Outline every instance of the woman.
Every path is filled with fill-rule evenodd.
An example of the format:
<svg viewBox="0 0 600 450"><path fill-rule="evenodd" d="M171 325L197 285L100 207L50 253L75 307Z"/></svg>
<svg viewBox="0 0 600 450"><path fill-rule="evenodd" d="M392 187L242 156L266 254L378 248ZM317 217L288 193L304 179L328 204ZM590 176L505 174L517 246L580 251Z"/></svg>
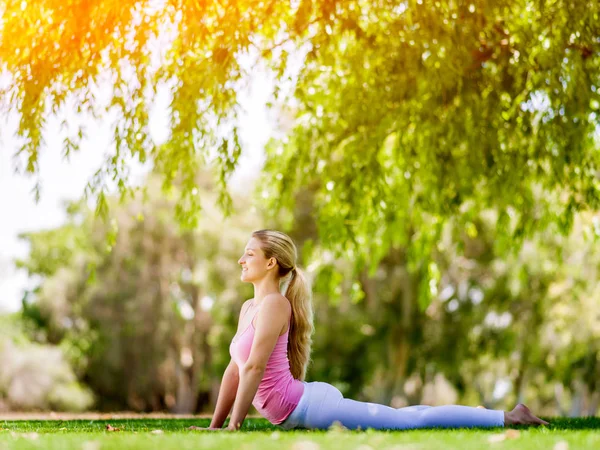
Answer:
<svg viewBox="0 0 600 450"><path fill-rule="evenodd" d="M526 406L519 404L510 412L454 405L433 407L421 405L396 409L388 406L346 399L337 388L325 382L304 382L306 370L309 361L313 320L310 291L302 272L296 266L297 249L290 237L283 233L271 230L261 230L253 233L238 263L242 266L241 281L254 284L254 298L245 302L242 307L237 332L230 345L231 361L224 373L215 411L209 428L190 427L194 429L220 430L232 408L231 420L226 430L238 430L243 423L251 404L269 421L284 428L327 429L336 420L349 429L383 428L398 429L437 427L503 426L514 424L548 424L532 414Z"/></svg>

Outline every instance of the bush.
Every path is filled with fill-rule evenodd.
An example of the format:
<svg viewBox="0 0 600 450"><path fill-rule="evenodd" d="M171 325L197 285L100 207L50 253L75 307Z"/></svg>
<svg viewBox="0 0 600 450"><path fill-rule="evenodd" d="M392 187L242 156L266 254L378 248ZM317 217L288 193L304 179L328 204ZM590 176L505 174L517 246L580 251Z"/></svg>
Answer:
<svg viewBox="0 0 600 450"><path fill-rule="evenodd" d="M89 389L78 383L72 369L66 360L61 350L57 346L35 344L29 343L17 345L10 339L0 339L0 403L10 410L46 410L83 411L89 409L94 403L93 395Z"/></svg>

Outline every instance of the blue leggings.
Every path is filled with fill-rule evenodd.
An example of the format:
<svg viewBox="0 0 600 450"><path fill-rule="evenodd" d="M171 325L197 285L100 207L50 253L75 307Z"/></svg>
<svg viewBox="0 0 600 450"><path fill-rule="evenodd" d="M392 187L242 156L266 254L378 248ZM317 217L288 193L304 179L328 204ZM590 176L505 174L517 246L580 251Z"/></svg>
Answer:
<svg viewBox="0 0 600 450"><path fill-rule="evenodd" d="M301 428L310 429L327 429L337 420L345 427L349 429L405 429L431 427L481 427L504 426L504 411L477 408L473 407L452 405L434 407L422 405L396 408L374 403L362 402L345 398L337 388L325 382L303 382L305 386L304 392L299 403L286 420L279 425L285 429Z"/></svg>

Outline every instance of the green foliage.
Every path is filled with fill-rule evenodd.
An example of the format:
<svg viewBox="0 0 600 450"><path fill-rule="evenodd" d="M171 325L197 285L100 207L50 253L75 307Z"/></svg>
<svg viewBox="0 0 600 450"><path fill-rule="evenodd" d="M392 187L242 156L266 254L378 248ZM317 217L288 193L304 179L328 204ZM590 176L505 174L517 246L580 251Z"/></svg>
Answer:
<svg viewBox="0 0 600 450"><path fill-rule="evenodd" d="M316 329L309 380L325 380L339 387L346 396L388 404L421 403L441 372L450 382L460 400L505 409L520 399L550 414L555 410L553 385L562 386L566 394L557 401L565 414L573 397L595 395L598 365L594 356L600 348L599 334L593 320L597 311L596 217L578 214L572 232L566 238L551 227L537 233L517 247L499 239L497 211L471 208L441 225L428 226L418 222L406 233L419 238L390 250L372 270L358 270L354 259L337 256L320 241L316 224L314 190L297 195L289 232L299 246L300 259L313 283ZM91 212L81 212L61 228L26 235L31 245L31 256L20 264L43 277L40 286L26 299L24 315L35 319L39 329L31 334L60 345L79 377L90 384L106 409L120 404L133 409L165 409L173 399L181 409L184 398L204 398L219 380L229 360L228 346L236 327L238 306L251 295L251 287L240 285L235 263L251 231L271 221L268 226L282 227L274 218L263 219L262 210L251 211L228 222L209 204L198 229L193 233L179 229L172 214L174 203L161 197L154 179L149 180L149 200L142 203L139 198L116 208L115 223L98 222ZM180 357L188 350L201 365L186 370ZM493 395L496 379L509 383L509 392L500 398ZM201 309L201 298L207 295L217 300L210 313ZM518 216L506 213L506 228L516 227ZM185 319L184 303L192 307L198 320ZM97 279L90 284L88 266L93 260ZM115 232L110 251L106 247L106 234ZM427 259L413 256L427 252L433 255ZM186 396L174 395L182 385ZM578 393L578 385L585 386L587 394ZM238 204L248 204L248 199L240 198ZM84 237L80 242L67 236ZM176 376L184 369L187 377ZM209 196L210 187L202 195Z"/></svg>
<svg viewBox="0 0 600 450"><path fill-rule="evenodd" d="M123 380L122 362L132 360L131 369L136 375L167 360L176 372L183 319L169 289L174 283L187 298L226 292L232 302L238 293L228 273L250 228L229 241L213 224L203 229L199 209L215 224L211 201L234 215L235 203L227 191L228 180L241 158L238 94L255 67L267 66L274 78L272 109L282 117L282 137L270 141L260 191L267 210L264 222L288 230L301 246L301 259L314 277L316 302L322 315L332 315L331 305L348 312L348 320L323 318L323 328L344 332L361 316L360 333L336 347L341 360L357 358L355 348L380 357L370 374L354 374L353 361L334 374L318 358L326 358L330 335L315 347L315 375L329 375L349 393L357 393L364 382L376 386L386 402L405 394L406 379L414 374L424 387L440 370L468 397L470 385L488 403L495 402L488 388L473 382L489 366L512 381L516 399L526 395L527 377L565 384L581 383L596 392L598 333L587 312L597 310L596 272L581 262L580 254L595 262L599 222L580 213L599 208L598 110L599 106L598 5L582 2L479 1L463 2L301 0L297 2L167 1L162 9L134 1L47 0L35 4L12 0L3 4L0 64L10 77L2 96L8 109L20 114L21 157L28 172L37 173L44 125L52 114L66 115L63 155L78 151L85 133L83 126L74 128L66 110L101 117L113 114L114 149L85 190L96 199L96 215L108 217L109 207L117 211L111 222L96 223L86 211L60 229L26 235L33 252L20 266L45 279L26 303L25 314L36 322L50 342L63 342L81 372L102 378L100 391L120 399L141 410L171 389L156 373L133 387L105 380ZM152 192L149 205L143 206L129 179L127 161L151 161L168 203ZM149 113L155 94L164 87L171 93L168 140L158 146L149 135ZM219 347L234 324L231 306L213 312L220 326L199 340ZM107 100L95 94L105 75L113 89ZM64 318L85 318L83 328L66 332ZM136 347L154 341L152 358L144 362ZM185 281L183 266L194 273L199 265L205 281ZM106 194L109 181L119 188L122 207ZM154 64L153 42L160 37L164 59ZM513 321L509 327L495 326L493 313ZM216 366L227 364L223 348L214 357ZM217 185L203 185L210 166ZM440 300L445 288L453 290L453 296Z"/></svg>
<svg viewBox="0 0 600 450"><path fill-rule="evenodd" d="M194 411L199 394L209 395L216 379L230 359L222 360L228 349L222 344L228 335L221 332L216 336L218 351L211 351L208 332L216 333L218 327L211 328L213 317L226 316L230 322L241 302L238 276L230 275L252 228L236 227L223 235L224 218L211 206L206 207L204 224L193 231L179 229L172 214L175 205L158 194L160 188L152 177L147 187L148 199L142 203L140 196L119 205L116 199L109 199L115 216L108 222L97 219L91 210L69 206L71 213L66 224L53 230L29 233L22 237L30 243L31 253L19 265L40 278L40 285L29 293L24 304L23 316L38 327L31 335L42 341L59 344L78 374L98 395L98 407L102 409L118 408L150 410ZM215 302L212 314L205 308L204 296ZM253 216L237 215L236 219L251 225ZM203 194L207 198L212 195L208 187ZM95 276L91 280L90 265Z"/></svg>
<svg viewBox="0 0 600 450"><path fill-rule="evenodd" d="M39 328L24 320L19 313L18 314L0 315L0 406L4 409L25 411L51 409L57 411L70 411L77 412L86 410L94 404L94 396L88 387L79 382L63 350L57 346L32 342L29 336L38 332Z"/></svg>
<svg viewBox="0 0 600 450"><path fill-rule="evenodd" d="M439 222L459 212L465 202L524 213L513 236L530 235L538 221L555 221L568 232L575 210L598 207L598 154L594 135L598 111L598 6L582 2L533 3L523 0L461 3L451 2L379 2L304 0L296 2L196 2L168 1L161 9L138 1L98 2L46 0L40 4L8 0L2 10L1 63L11 78L4 92L8 107L20 114L19 134L27 171L37 173L43 126L51 114L61 114L66 107L96 117L114 113L115 149L85 190L97 198L97 213L106 213L106 183L112 179L123 193L131 189L125 160L151 161L163 180L163 188L181 187L176 216L181 224L195 227L200 206L194 178L199 168L214 163L218 174L219 203L229 212L231 205L226 181L237 164L242 149L238 137L239 91L255 63L264 63L273 71L275 98L293 86L294 122L284 141L269 151L268 174L276 180L271 187L276 204L291 206L294 192L318 180L317 211L322 239L338 251L358 250L357 258L374 267L392 246L411 240L406 218L424 216ZM171 92L170 135L166 143L156 145L149 136L149 111L155 94L163 85ZM537 207L533 193L534 184L562 193L560 215ZM71 130L71 121L65 119L64 156L78 150L86 129ZM97 98L95 88L108 73L113 89L108 99ZM153 60L159 38L163 57L159 66Z"/></svg>

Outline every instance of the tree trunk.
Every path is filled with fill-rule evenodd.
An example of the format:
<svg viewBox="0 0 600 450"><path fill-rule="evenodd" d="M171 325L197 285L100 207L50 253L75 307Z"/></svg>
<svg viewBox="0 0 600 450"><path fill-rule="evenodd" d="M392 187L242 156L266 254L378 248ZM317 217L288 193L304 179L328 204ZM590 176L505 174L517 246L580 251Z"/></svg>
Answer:
<svg viewBox="0 0 600 450"><path fill-rule="evenodd" d="M385 384L386 388L380 400L389 405L393 397L400 395L404 397L404 384L408 376L407 369L408 363L410 356L411 342L408 340L413 328L416 324L414 318L414 307L416 303L416 291L414 287L414 280L404 265L399 268L395 266L395 271L399 271L399 288L394 298L398 298L400 317L395 317L394 314L390 314L390 330L388 342L388 358L390 365L388 372L388 376Z"/></svg>
<svg viewBox="0 0 600 450"><path fill-rule="evenodd" d="M600 391L596 391L591 395L588 409L587 414L590 417L595 417L600 406Z"/></svg>
<svg viewBox="0 0 600 450"><path fill-rule="evenodd" d="M579 417L582 415L585 398L585 384L578 379L574 381L574 389L573 398L571 406L569 413L569 417Z"/></svg>

